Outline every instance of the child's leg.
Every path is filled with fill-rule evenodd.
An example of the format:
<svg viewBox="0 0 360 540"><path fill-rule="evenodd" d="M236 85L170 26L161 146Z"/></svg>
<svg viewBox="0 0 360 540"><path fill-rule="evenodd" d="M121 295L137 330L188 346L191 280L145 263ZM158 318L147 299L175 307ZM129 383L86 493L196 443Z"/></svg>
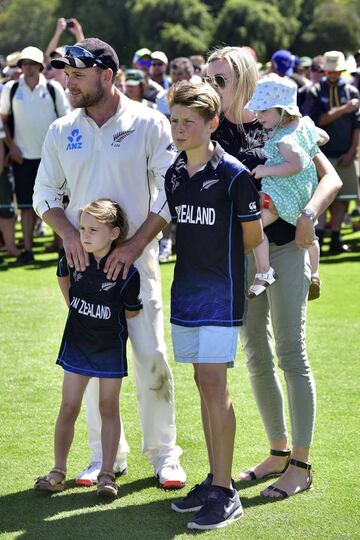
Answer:
<svg viewBox="0 0 360 540"><path fill-rule="evenodd" d="M122 378L99 378L100 388L99 407L102 423L101 433L102 451L102 464L101 471L112 472L120 439L120 423L119 396Z"/></svg>
<svg viewBox="0 0 360 540"><path fill-rule="evenodd" d="M199 388L206 412L206 418L208 421L209 431L208 436L210 440L208 450L209 456L213 455L213 485L215 485L231 489L231 475L234 443L236 424L234 410L227 389L227 364L213 364L206 363L199 364L197 368Z"/></svg>
<svg viewBox="0 0 360 540"><path fill-rule="evenodd" d="M62 401L55 429L55 467L66 471L66 464L68 455L74 435L74 425L79 413L84 392L89 378L78 374L68 372L64 372L64 376L62 394Z"/></svg>
<svg viewBox="0 0 360 540"><path fill-rule="evenodd" d="M312 276L318 276L319 264L320 250L320 246L318 241L316 239L316 242L308 249L310 261L311 271Z"/></svg>
<svg viewBox="0 0 360 540"><path fill-rule="evenodd" d="M259 273L265 273L269 270L270 266L269 255L269 243L266 234L264 234L264 238L262 242L253 250L254 253L257 271ZM274 212L267 208L261 208L261 217L262 223L264 228L274 222L278 219L278 215L274 213Z"/></svg>

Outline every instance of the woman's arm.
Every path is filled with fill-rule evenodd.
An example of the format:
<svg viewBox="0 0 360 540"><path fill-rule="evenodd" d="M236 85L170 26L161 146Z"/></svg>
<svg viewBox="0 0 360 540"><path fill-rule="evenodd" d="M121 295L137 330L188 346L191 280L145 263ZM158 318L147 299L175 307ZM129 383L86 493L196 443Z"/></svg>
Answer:
<svg viewBox="0 0 360 540"><path fill-rule="evenodd" d="M341 180L336 171L327 158L320 151L314 156L314 161L320 181L317 188L309 202L305 208L313 211L315 218L322 214L329 206L335 198L342 185ZM314 222L312 218L301 213L297 220L295 241L298 248L307 248L314 242L315 238Z"/></svg>

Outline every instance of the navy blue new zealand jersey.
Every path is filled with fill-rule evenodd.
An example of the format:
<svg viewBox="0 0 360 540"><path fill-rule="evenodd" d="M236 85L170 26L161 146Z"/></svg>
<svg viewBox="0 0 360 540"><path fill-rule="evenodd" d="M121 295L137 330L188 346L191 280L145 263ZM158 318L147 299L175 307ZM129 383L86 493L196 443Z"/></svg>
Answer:
<svg viewBox="0 0 360 540"><path fill-rule="evenodd" d="M121 279L121 274L116 281L108 280L103 270L107 257L103 257L99 264L90 253L90 264L83 273L68 267L65 256L59 262L57 274L61 278L70 275L70 304L68 317L57 361L65 370L87 376L100 377L122 377L127 375L126 344L128 336L125 311L137 311L143 308L139 297L140 285L139 274L135 267L131 266L126 280Z"/></svg>
<svg viewBox="0 0 360 540"><path fill-rule="evenodd" d="M259 196L247 169L236 159L225 152L217 142L215 151L204 169L189 178L186 166L186 154L182 152L166 173L165 186L169 206L173 221L177 224L176 233L176 246L177 256L171 293L171 322L183 326L201 326L206 325L229 326L237 326L242 324L245 300L245 270L243 240L241 222L260 219Z"/></svg>

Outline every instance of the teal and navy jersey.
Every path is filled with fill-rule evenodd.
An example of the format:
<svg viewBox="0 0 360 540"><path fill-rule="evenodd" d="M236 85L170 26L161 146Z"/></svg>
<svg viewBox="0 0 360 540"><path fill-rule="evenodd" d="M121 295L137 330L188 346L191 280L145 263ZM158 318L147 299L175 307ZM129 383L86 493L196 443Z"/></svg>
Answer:
<svg viewBox="0 0 360 540"><path fill-rule="evenodd" d="M183 326L238 326L242 324L245 300L245 268L243 238L241 222L260 220L259 197L248 170L236 159L225 152L218 143L215 143L215 151L204 169L189 177L186 166L186 155L183 151L166 173L165 184L167 198L173 222L176 223L176 250L177 256L171 293L171 323Z"/></svg>
<svg viewBox="0 0 360 540"><path fill-rule="evenodd" d="M123 280L120 274L116 281L108 280L103 270L107 257L102 258L98 264L93 255L89 254L90 264L84 272L78 272L73 268L69 268L65 256L59 261L57 275L62 278L70 275L70 307L62 341L57 361L65 370L87 376L96 377L123 377L127 375L126 343L128 335L125 311L137 311L143 308L139 297L140 285L139 273L134 266L130 268L127 278Z"/></svg>

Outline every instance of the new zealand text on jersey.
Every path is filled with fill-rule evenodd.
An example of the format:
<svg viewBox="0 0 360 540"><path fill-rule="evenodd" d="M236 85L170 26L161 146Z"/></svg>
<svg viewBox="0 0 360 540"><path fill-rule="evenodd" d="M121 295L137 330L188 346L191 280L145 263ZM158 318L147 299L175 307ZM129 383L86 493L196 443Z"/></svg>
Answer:
<svg viewBox="0 0 360 540"><path fill-rule="evenodd" d="M200 224L203 225L213 225L215 222L216 214L214 208L209 208L183 204L175 207L177 214L177 219L178 223Z"/></svg>
<svg viewBox="0 0 360 540"><path fill-rule="evenodd" d="M78 313L83 315L92 317L94 318L108 320L111 316L111 311L108 306L100 305L96 305L87 302L77 297L73 297L70 306L74 308Z"/></svg>

